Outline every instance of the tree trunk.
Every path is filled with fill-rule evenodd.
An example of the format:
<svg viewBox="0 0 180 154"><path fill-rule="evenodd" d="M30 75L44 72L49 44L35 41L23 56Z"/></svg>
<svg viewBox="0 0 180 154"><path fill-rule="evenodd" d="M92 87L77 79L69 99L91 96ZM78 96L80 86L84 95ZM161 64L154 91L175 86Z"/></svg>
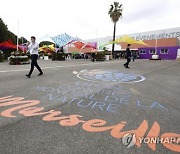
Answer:
<svg viewBox="0 0 180 154"><path fill-rule="evenodd" d="M116 28L116 22L114 22L114 28L113 37L113 41L115 41ZM113 42L112 47L112 55L114 58L114 52L115 44Z"/></svg>

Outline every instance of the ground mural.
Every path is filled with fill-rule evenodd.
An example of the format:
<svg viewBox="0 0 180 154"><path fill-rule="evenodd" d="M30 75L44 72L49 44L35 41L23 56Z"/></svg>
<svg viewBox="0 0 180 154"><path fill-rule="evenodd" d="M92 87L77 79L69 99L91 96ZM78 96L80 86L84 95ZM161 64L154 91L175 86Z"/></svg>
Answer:
<svg viewBox="0 0 180 154"><path fill-rule="evenodd" d="M78 72L75 71L72 73L77 74L77 77L84 80L96 82L113 82L128 83L132 83L141 82L145 80L145 77L141 76L142 75L137 75L135 74L122 72L118 70L107 70L100 69L96 70L83 70L78 73Z"/></svg>
<svg viewBox="0 0 180 154"><path fill-rule="evenodd" d="M14 111L18 111L21 116L27 117L38 116L43 115L42 121L57 121L61 126L68 127L73 127L77 125L82 124L81 128L85 131L90 132L100 132L109 131L111 136L115 138L122 139L123 143L126 141L129 147L131 143L128 140L127 134L134 134L136 138L136 142L133 143L138 147L141 147L142 139L151 139L155 142L145 142L151 150L156 151L157 147L157 142L161 143L164 147L172 151L176 152L180 152L180 134L175 133L167 132L160 134L160 126L158 122L154 121L153 125L151 126L148 125L148 121L145 119L140 123L138 128L131 130L123 131L128 122L122 120L120 123L110 126L108 124L105 120L101 119L95 119L85 120L86 118L79 114L62 115L61 116L62 112L53 110L45 111L44 107L35 106L41 103L39 100L25 100L24 97L19 97L8 96L0 98L0 107L4 107L11 106L11 107L2 111L1 114L2 117L11 118L16 118L16 115L13 114ZM45 93L41 100L42 101L47 101L50 103L58 102L62 104L69 104L67 105L75 104L79 107L86 109L98 109L99 111L111 113L118 113L118 108L125 106L133 106L145 110L160 110L164 112L168 112L168 107L163 106L162 104L156 101L150 102L149 105L145 105L142 101L138 99L132 102L132 96L131 92L125 89L121 84L115 85L106 84L102 84L87 82L76 82L72 85L59 85L55 87L51 87L47 86L39 85L33 88L34 90L43 92ZM96 82L112 82L127 83L140 82L146 80L143 76L118 72L114 70L112 71L103 71L92 70L90 71L81 71L80 73L74 72L79 78L84 80ZM148 131L149 127L151 129Z"/></svg>
<svg viewBox="0 0 180 154"><path fill-rule="evenodd" d="M17 106L6 109L0 113L2 117L11 118L16 118L16 116L12 113L17 110L19 114L25 117L30 117L42 115L45 116L41 119L44 121L58 121L61 126L67 127L71 127L75 126L79 124L82 124L82 129L88 132L99 132L110 131L110 135L115 138L119 139L124 137L127 133L133 133L135 134L137 138L136 143L135 143L137 147L141 147L141 143L139 139L144 137L149 127L148 124L147 120L142 121L138 128L133 130L124 131L123 133L122 129L126 126L126 122L122 121L118 124L116 124L112 126L107 126L107 122L106 121L101 119L97 119L83 120L83 116L78 114L74 114L66 116L58 116L62 114L61 111L57 111L53 110L45 111L43 113L44 107L36 107L36 105L40 104L40 101L36 100L26 100L25 101L23 97L17 97L8 96L4 97L0 97L0 107L6 107L8 106L17 105ZM164 147L172 151L179 152L180 152L180 146L175 143L179 143L180 135L180 134L173 133L167 132L160 135L160 130L160 125L155 121L152 126L147 135L146 138L157 138L160 136L160 138L165 141L161 142ZM156 151L156 143L151 142L153 143L147 143L148 147L154 151Z"/></svg>
<svg viewBox="0 0 180 154"><path fill-rule="evenodd" d="M105 86L95 83L91 83L85 82L83 85L80 81L70 85L63 86L49 87L41 85L35 87L33 90L44 92L44 96L41 99L41 101L46 101L54 103L58 103L59 105L64 104L70 105L75 104L79 107L81 108L88 109L98 109L101 111L105 112L118 113L118 110L124 107L133 106L140 109L147 110L155 110L168 111L168 108L164 106L159 102L158 101L154 101L150 102L150 101L143 102L139 99L133 99L132 96L131 92L125 89L122 85L110 86L110 87ZM97 89L95 93L92 89L92 88Z"/></svg>

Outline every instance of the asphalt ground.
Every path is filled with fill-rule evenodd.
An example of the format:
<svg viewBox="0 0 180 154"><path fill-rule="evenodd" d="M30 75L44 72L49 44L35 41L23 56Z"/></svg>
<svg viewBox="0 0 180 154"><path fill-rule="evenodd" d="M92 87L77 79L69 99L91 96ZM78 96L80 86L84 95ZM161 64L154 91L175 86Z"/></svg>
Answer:
<svg viewBox="0 0 180 154"><path fill-rule="evenodd" d="M40 60L39 63L45 75L37 77L38 71L34 71L30 79L25 77L29 70L30 65L19 65L13 66L6 63L0 63L0 138L0 154L92 154L123 154L127 153L132 154L149 154L153 153L164 154L176 153L180 152L180 60L172 61L160 61L138 60L130 63L130 69L125 69L123 64L126 60L117 60L102 62L95 62L93 63L89 60L69 60L57 62ZM157 139L154 143L151 139L153 138Z"/></svg>

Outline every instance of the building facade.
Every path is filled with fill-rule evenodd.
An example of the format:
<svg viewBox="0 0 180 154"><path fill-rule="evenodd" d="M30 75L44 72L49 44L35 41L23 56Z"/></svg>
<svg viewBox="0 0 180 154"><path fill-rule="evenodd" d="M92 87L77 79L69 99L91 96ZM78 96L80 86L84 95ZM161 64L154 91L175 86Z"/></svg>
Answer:
<svg viewBox="0 0 180 154"><path fill-rule="evenodd" d="M157 40L155 39L159 40L163 39L176 38L180 39L180 27L176 27L178 28L173 28L160 30L154 31L145 32L130 34L125 34L135 39L136 40L141 40L146 41ZM101 38L93 39L85 40L88 42L97 42L99 46L103 45L111 41L112 41L112 36L110 36ZM121 37L125 35L117 35L116 38L120 38ZM178 41L177 45L180 45L180 41ZM157 45L154 42L153 46ZM124 49L123 47L122 49Z"/></svg>
<svg viewBox="0 0 180 154"><path fill-rule="evenodd" d="M153 31L139 33L129 34L126 34L136 40L143 40L148 46L141 45L137 44L132 44L131 46L131 50L138 51L139 57L139 58L144 59L148 59L152 58L152 55L155 54L160 55L158 56L162 59L175 59L180 56L180 27L175 28ZM106 44L111 41L112 41L112 36L108 36L108 37L86 40L89 42L97 42L99 46ZM116 51L125 51L126 47L127 47L127 43L120 43L119 45L120 47L121 48ZM116 38L120 38L121 37L125 35L117 35ZM111 50L111 46L113 45L111 45L107 47Z"/></svg>

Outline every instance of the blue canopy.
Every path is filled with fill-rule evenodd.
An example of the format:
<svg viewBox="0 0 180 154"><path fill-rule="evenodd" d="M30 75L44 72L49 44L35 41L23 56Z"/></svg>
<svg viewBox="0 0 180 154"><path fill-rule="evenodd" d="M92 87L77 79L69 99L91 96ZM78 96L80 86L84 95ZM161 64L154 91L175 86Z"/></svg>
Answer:
<svg viewBox="0 0 180 154"><path fill-rule="evenodd" d="M65 33L60 35L53 37L50 38L60 47L64 46L73 42L77 40L77 38L75 38Z"/></svg>

